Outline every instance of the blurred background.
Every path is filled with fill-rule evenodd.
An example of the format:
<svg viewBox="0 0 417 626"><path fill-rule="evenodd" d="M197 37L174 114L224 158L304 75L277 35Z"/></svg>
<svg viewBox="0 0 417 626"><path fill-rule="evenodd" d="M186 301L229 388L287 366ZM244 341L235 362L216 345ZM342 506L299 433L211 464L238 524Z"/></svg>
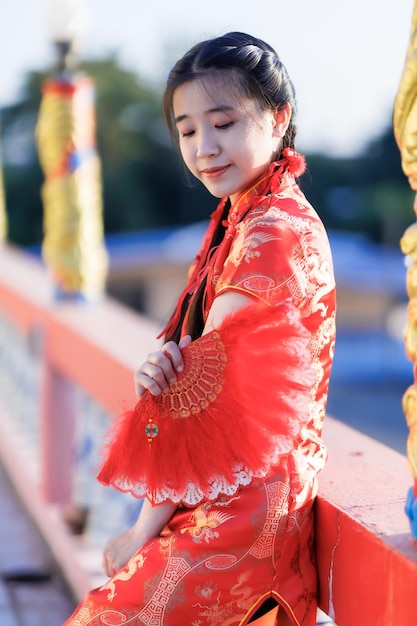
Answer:
<svg viewBox="0 0 417 626"><path fill-rule="evenodd" d="M336 3L332 0L261 0L257 4L244 0L237 6L217 0L196 8L190 1L140 3L135 0L86 0L77 47L78 69L92 77L96 84L97 144L102 167L105 240L111 258L107 291L130 306L160 319L170 299L150 304L146 294L152 268L175 256L181 268L178 283L198 246L204 223L216 202L206 191L185 179L161 118L160 98L167 72L175 60L196 41L232 30L243 30L261 37L275 47L288 68L298 93L298 149L307 154L309 167L300 184L326 224L332 243L338 289L338 339L328 411L404 453L407 433L401 407L402 392L412 379L412 367L404 355L402 336L405 319L405 267L398 243L405 228L413 221L412 195L401 169L399 152L392 134L393 104L403 68L411 21L412 1L353 0L348 3ZM2 5L0 25L0 119L4 181L10 242L39 255L43 233L40 189L43 179L34 137L43 81L55 71L56 56L50 41L47 0L17 0Z"/></svg>

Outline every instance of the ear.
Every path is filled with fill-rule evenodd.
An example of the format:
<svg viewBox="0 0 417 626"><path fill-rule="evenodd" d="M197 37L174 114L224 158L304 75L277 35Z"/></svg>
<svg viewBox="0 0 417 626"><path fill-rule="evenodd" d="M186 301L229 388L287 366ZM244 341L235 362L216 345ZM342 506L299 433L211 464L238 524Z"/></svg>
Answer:
<svg viewBox="0 0 417 626"><path fill-rule="evenodd" d="M291 118L292 113L290 104L287 103L282 109L278 110L274 113L275 126L274 127L274 136L282 138L285 134L289 125Z"/></svg>

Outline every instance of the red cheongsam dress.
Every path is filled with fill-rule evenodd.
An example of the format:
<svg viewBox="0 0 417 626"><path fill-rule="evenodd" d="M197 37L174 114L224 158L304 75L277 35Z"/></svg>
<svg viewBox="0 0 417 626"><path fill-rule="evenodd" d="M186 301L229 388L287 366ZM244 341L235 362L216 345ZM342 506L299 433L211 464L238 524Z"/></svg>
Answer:
<svg viewBox="0 0 417 626"><path fill-rule="evenodd" d="M199 259L209 258L205 315L216 296L232 289L250 296L254 302L229 318L219 328L192 342L184 351L185 370L167 394L143 397L132 411L125 414L113 432L98 480L139 497L147 496L154 504L167 500L178 503L177 511L158 537L147 542L110 580L87 595L65 626L141 625L166 626L237 626L246 624L265 600L273 597L294 626L313 626L316 622L317 595L313 527L313 510L317 474L325 463L326 453L321 437L335 337L335 289L331 255L327 235L322 222L297 185L287 162L275 162L264 176L241 195L229 212L223 241L215 251L208 249L210 236L206 236ZM213 216L209 232L221 213L220 208Z"/></svg>

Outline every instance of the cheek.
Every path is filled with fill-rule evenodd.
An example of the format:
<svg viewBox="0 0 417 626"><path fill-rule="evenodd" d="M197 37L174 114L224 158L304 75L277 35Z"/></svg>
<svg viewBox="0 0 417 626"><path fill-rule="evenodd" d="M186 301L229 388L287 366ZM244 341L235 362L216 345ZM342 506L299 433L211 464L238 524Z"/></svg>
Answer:
<svg viewBox="0 0 417 626"><path fill-rule="evenodd" d="M188 167L189 162L190 164L191 158L191 151L189 143L184 142L180 142L179 146L181 155L183 160Z"/></svg>
<svg viewBox="0 0 417 626"><path fill-rule="evenodd" d="M275 151L275 147L276 141L273 139L271 134L264 132L259 132L253 134L251 144L253 156L256 161L261 161L270 160Z"/></svg>
<svg viewBox="0 0 417 626"><path fill-rule="evenodd" d="M188 142L184 144L179 146L182 159L187 169L195 176L197 176L197 170L195 156L195 149L194 151Z"/></svg>
<svg viewBox="0 0 417 626"><path fill-rule="evenodd" d="M257 150L261 147L265 145L266 138L266 134L261 126L256 125L252 124L245 134L244 143L248 146L253 150Z"/></svg>

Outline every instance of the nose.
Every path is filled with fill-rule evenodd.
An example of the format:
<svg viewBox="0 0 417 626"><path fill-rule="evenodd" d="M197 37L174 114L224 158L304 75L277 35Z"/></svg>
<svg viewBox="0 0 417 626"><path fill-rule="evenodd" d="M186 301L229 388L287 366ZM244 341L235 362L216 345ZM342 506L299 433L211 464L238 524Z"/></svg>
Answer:
<svg viewBox="0 0 417 626"><path fill-rule="evenodd" d="M220 151L219 145L213 132L207 131L203 131L199 133L196 154L197 158L206 158L212 156L218 155Z"/></svg>

